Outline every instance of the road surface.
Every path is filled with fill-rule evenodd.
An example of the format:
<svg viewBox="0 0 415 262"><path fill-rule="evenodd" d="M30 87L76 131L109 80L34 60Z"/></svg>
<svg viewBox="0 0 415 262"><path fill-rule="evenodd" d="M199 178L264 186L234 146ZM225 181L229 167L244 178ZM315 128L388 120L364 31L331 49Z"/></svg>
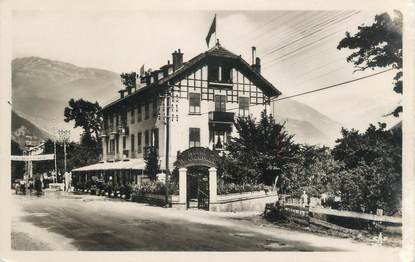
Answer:
<svg viewBox="0 0 415 262"><path fill-rule="evenodd" d="M321 236L279 228L265 221L263 223L253 222L253 217L260 221L258 214L248 213L218 213L195 210L184 211L164 208L88 195L75 195L71 193L59 192L53 192L41 197L13 195L12 242L12 250L70 250L93 251L368 251L375 252L391 248L356 242L348 239Z"/></svg>

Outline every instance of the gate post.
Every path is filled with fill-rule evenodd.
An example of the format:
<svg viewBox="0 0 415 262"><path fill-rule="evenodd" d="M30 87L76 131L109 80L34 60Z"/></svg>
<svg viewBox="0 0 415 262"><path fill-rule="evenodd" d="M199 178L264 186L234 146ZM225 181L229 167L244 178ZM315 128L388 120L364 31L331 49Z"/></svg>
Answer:
<svg viewBox="0 0 415 262"><path fill-rule="evenodd" d="M179 171L179 202L180 204L184 204L186 207L187 197L187 168L180 168Z"/></svg>
<svg viewBox="0 0 415 262"><path fill-rule="evenodd" d="M210 169L209 167L209 204L214 203L216 203L217 199L217 170L215 167L211 167Z"/></svg>

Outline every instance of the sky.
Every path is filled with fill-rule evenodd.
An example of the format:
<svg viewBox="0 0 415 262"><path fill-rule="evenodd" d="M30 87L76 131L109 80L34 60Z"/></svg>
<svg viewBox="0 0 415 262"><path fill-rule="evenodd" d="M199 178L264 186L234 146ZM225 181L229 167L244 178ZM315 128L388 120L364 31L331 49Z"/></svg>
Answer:
<svg viewBox="0 0 415 262"><path fill-rule="evenodd" d="M138 71L142 64L147 68L157 68L171 60L171 53L180 48L186 61L208 49L205 38L215 13L211 11L126 11L118 10L74 11L21 10L13 12L13 57L35 56L72 63L78 66L100 68L117 72ZM353 65L346 62L346 57L350 54L350 50L337 50L337 44L344 36L346 31L356 32L359 25L373 23L376 12L349 10L336 11L217 11L217 36L222 46L237 54L241 54L246 61L251 62L251 47L256 46L257 56L261 58L263 75L286 96L293 95L371 74L378 71L354 72ZM382 121L391 125L399 120L382 116L395 108L401 101L401 96L393 92L392 83L395 72L391 71L380 75L324 91L294 98L314 108L347 127L363 130L371 123Z"/></svg>

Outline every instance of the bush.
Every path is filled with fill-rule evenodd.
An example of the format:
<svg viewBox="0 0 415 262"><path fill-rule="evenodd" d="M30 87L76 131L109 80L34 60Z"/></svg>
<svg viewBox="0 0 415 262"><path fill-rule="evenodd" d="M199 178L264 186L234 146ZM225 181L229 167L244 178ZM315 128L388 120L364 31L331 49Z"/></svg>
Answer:
<svg viewBox="0 0 415 262"><path fill-rule="evenodd" d="M218 185L218 193L219 195L224 194L238 193L249 192L261 191L263 190L267 192L272 190L272 187L268 186L266 186L263 184L243 184L241 185L233 183L226 183L222 181L220 181Z"/></svg>
<svg viewBox="0 0 415 262"><path fill-rule="evenodd" d="M138 195L151 194L163 195L166 194L165 185L165 184L159 181L146 181L139 185L134 186L132 190L134 194ZM174 182L170 182L172 183L169 183L169 194L172 195L176 195L179 193L178 190L178 184Z"/></svg>

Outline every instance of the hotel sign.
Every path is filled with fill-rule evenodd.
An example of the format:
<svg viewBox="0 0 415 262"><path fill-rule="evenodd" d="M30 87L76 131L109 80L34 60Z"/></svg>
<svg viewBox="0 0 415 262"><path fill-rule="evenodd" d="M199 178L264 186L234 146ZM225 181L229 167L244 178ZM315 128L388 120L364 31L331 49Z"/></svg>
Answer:
<svg viewBox="0 0 415 262"><path fill-rule="evenodd" d="M24 155L11 155L11 160L14 161L36 161L53 160L54 158L54 154L46 154L44 155L28 155L30 156Z"/></svg>
<svg viewBox="0 0 415 262"><path fill-rule="evenodd" d="M216 152L204 147L193 147L184 151L177 156L177 161L173 164L178 168L186 168L192 166L199 166L216 167L219 156Z"/></svg>

